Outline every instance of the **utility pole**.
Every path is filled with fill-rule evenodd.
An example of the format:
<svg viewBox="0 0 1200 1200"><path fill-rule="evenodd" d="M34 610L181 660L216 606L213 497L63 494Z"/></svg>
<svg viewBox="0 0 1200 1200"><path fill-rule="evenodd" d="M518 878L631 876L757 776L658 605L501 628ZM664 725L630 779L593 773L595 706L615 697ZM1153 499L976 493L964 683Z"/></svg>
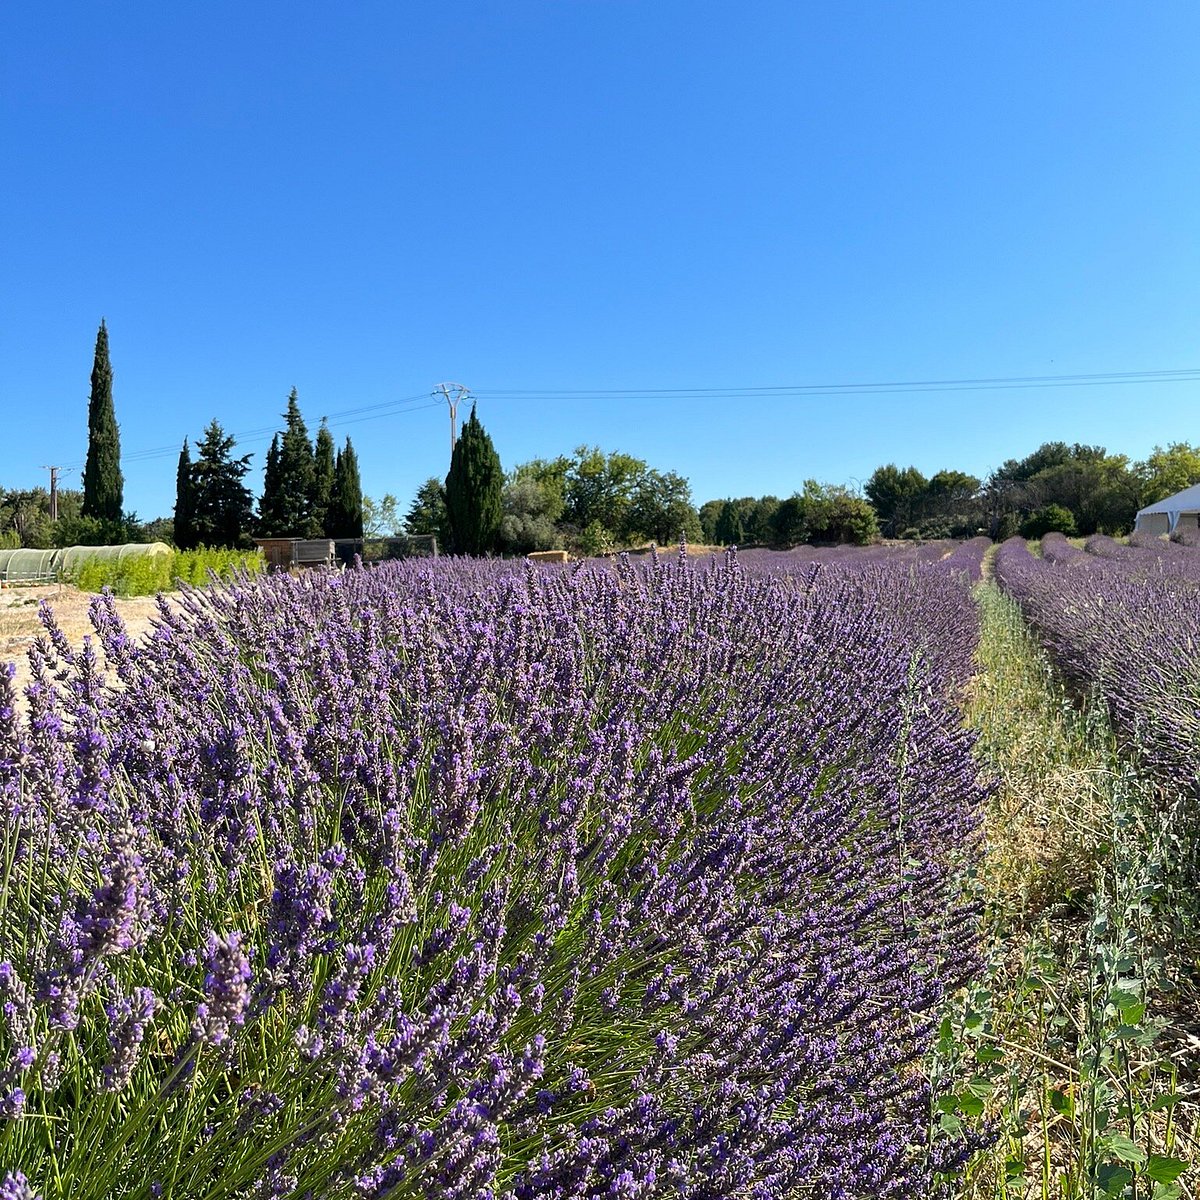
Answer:
<svg viewBox="0 0 1200 1200"><path fill-rule="evenodd" d="M50 471L50 486L49 490L50 518L52 523L58 520L58 475L63 468L55 465L43 465L42 469Z"/></svg>
<svg viewBox="0 0 1200 1200"><path fill-rule="evenodd" d="M457 437L457 409L460 402L471 397L470 391L465 385L451 382L444 382L437 385L431 394L435 397L439 395L445 398L449 407L450 419L450 447L452 456Z"/></svg>

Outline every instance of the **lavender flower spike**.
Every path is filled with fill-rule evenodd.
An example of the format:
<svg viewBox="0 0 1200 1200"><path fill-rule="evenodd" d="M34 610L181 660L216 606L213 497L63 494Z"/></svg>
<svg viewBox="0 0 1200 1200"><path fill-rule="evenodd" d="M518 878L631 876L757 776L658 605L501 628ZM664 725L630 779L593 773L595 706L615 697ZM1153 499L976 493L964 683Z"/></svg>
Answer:
<svg viewBox="0 0 1200 1200"><path fill-rule="evenodd" d="M236 930L222 936L209 932L207 943L206 973L204 982L205 998L197 1007L192 1031L198 1040L218 1046L228 1042L235 1028L243 1024L250 999L251 966L242 945L242 934Z"/></svg>

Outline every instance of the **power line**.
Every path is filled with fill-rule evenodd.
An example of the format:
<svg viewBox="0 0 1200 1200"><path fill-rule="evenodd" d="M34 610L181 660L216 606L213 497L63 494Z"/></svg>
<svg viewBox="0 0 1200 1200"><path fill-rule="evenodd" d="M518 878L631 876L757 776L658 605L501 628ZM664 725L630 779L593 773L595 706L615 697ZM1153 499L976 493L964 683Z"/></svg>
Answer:
<svg viewBox="0 0 1200 1200"><path fill-rule="evenodd" d="M401 415L439 406L431 403L413 405L414 401L427 399L426 392L412 396L338 411L327 415L326 419L338 427L395 415ZM177 454L180 445L174 444L121 453L121 463L149 461ZM279 429L275 426L264 426L231 434L238 443L251 443L272 437ZM77 467L82 466L80 462L71 465Z"/></svg>
<svg viewBox="0 0 1200 1200"><path fill-rule="evenodd" d="M525 388L468 390L460 384L442 384L431 394L441 398L430 404L427 393L345 409L326 415L330 423L340 426L440 407L443 399L450 404L452 439L455 432L456 402L470 394L512 401L557 399L578 401L644 397L669 400L754 398L758 399L872 395L956 393L978 391L1121 386L1200 382L1200 367L1167 370L863 382L793 384L789 385L669 388L553 389ZM150 461L179 453L175 443L122 453L122 462ZM240 443L264 440L277 432L277 426L263 426L231 435ZM79 469L84 465L81 459L60 469Z"/></svg>
<svg viewBox="0 0 1200 1200"><path fill-rule="evenodd" d="M758 398L839 395L871 395L922 392L996 390L1018 390L1032 388L1084 387L1200 382L1200 368L1182 368L1174 370L1057 375L885 381L877 382L796 384L791 385L669 388L576 389L480 389L478 394L505 399L599 399L646 396L681 399L718 398Z"/></svg>

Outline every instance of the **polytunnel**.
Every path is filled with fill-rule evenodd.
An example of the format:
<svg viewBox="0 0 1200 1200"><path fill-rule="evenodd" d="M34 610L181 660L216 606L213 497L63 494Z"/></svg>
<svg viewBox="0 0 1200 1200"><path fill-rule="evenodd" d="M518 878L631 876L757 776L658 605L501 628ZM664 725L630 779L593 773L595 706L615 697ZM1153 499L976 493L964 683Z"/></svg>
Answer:
<svg viewBox="0 0 1200 1200"><path fill-rule="evenodd" d="M96 561L120 563L138 559L154 558L172 554L171 548L163 542L98 546L78 546L50 549L0 549L0 581L7 583L35 583L75 579L86 563Z"/></svg>

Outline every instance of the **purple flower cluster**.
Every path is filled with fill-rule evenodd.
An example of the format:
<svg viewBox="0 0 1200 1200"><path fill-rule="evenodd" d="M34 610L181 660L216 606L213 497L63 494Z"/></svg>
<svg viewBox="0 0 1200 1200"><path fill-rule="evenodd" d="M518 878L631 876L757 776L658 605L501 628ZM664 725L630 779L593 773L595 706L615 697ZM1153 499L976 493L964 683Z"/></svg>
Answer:
<svg viewBox="0 0 1200 1200"><path fill-rule="evenodd" d="M41 1200L40 1196L29 1184L28 1180L24 1174L19 1171L6 1173L4 1177L0 1182L0 1200Z"/></svg>
<svg viewBox="0 0 1200 1200"><path fill-rule="evenodd" d="M0 675L0 835L15 874L0 905L7 960L0 969L0 1062L18 1061L25 1119L62 1129L56 1171L96 1154L97 1123L76 1132L65 1116L89 1088L138 1089L154 1113L121 1139L122 1170L148 1180L175 1162L172 1195L212 1192L215 1172L237 1194L455 1197L492 1200L577 1197L926 1197L961 1147L931 1144L928 1089L918 1068L944 997L976 970L975 914L954 883L975 842L982 789L952 698L969 674L976 627L969 592L987 543L884 556L602 563L561 569L454 560L255 580L183 596L142 644L129 640L108 598L92 614L106 668L49 633L37 648L24 718ZM36 1184L50 1176L37 1160L19 1163Z"/></svg>
<svg viewBox="0 0 1200 1200"><path fill-rule="evenodd" d="M206 945L204 987L205 999L198 1004L193 1025L195 1038L213 1045L221 1045L229 1040L236 1027L243 1025L250 1000L250 983L252 975L249 959L242 946L242 935L235 931L223 936L210 933Z"/></svg>
<svg viewBox="0 0 1200 1200"><path fill-rule="evenodd" d="M116 998L105 1007L110 1023L109 1040L112 1055L103 1068L103 1085L105 1090L119 1092L127 1086L139 1059L145 1033L159 1006L155 993L147 987L136 987L131 996Z"/></svg>

